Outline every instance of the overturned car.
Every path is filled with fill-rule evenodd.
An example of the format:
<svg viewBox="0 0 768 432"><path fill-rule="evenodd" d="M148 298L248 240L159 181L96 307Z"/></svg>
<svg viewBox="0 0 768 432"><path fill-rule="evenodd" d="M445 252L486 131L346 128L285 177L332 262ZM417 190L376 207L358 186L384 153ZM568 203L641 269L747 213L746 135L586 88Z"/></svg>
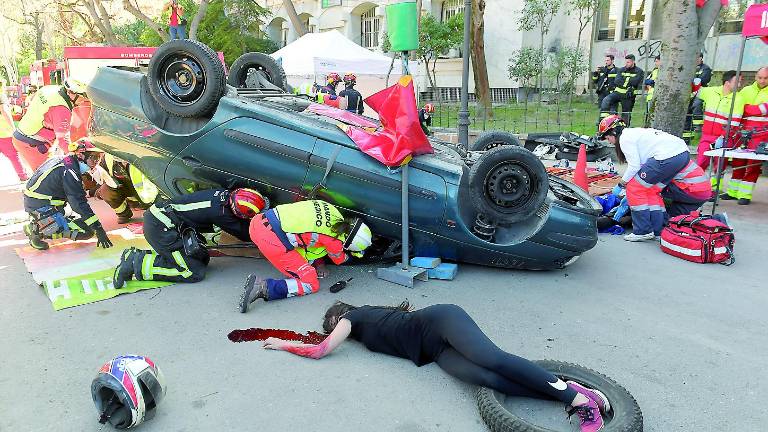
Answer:
<svg viewBox="0 0 768 432"><path fill-rule="evenodd" d="M90 136L96 146L137 166L168 197L212 187L248 186L257 188L277 204L304 199L331 169L317 197L365 218L378 238L373 255L395 256L400 235L401 186L400 173L384 166L359 150L354 141L338 126L345 122L376 127L376 122L366 117L343 115L289 93L283 71L270 57L250 52L234 63L228 79L216 54L200 42L177 40L162 45L154 54L147 74L101 67L87 89L93 108ZM597 243L596 219L601 207L590 196L574 185L548 175L540 161L521 145L499 145L479 151L467 151L436 139L429 139L435 153L415 157L410 164L409 193L412 255L438 256L446 260L517 269L554 269L566 266ZM503 144L515 144L497 133L493 138Z"/></svg>

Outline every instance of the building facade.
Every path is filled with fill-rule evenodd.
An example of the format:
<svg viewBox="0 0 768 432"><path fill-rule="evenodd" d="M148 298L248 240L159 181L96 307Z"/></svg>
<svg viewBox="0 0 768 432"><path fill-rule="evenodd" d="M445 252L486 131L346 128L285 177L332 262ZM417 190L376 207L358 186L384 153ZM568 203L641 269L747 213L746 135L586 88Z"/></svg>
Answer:
<svg viewBox="0 0 768 432"><path fill-rule="evenodd" d="M618 64L622 65L624 55L632 53L637 56L639 65L645 69L652 68L654 56L660 52L660 39L663 22L659 0L608 0L601 8L592 22L582 31L580 45L589 55L592 70L602 64L605 54L615 54ZM386 28L385 11L386 1L346 0L292 0L297 13L309 32L339 31L351 40L371 50L380 50ZM517 22L524 4L523 0L487 0L485 14L485 43L489 80L494 101L500 102L514 97L519 84L508 75L509 60L514 51L526 46L539 46L540 32L536 30L522 32L517 29ZM705 45L705 61L716 70L726 70L736 67L740 42L742 8L756 0L732 0L728 10L716 25ZM575 45L579 34L576 14L564 7L553 18L550 31L545 38L545 51L554 52L564 45ZM452 49L439 60L436 69L436 84L445 98L457 98L461 84L462 52ZM273 13L264 27L265 33L283 47L298 37L291 25L282 0L258 0L259 4L268 8ZM444 22L464 10L464 0L422 0L423 13L429 13ZM756 71L768 57L768 46L757 40L748 42L744 64L744 71ZM430 85L420 63L413 71L419 90L427 90ZM586 75L578 81L581 89L589 83Z"/></svg>

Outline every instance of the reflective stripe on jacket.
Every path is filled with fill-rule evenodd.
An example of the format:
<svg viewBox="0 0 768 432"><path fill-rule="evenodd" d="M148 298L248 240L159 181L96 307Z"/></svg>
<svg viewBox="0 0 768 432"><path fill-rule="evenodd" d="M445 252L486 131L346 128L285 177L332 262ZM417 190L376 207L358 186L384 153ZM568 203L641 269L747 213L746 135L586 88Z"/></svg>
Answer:
<svg viewBox="0 0 768 432"><path fill-rule="evenodd" d="M336 207L322 200L309 200L288 204L279 205L274 208L274 213L279 220L282 231L286 234L288 240L300 254L309 260L313 260L325 256L327 251L330 258L337 263L346 261L346 257L342 249L343 241L347 238L344 233L336 233L333 229L334 225L344 220L343 216Z"/></svg>
<svg viewBox="0 0 768 432"><path fill-rule="evenodd" d="M703 169L691 160L686 167L682 170L673 178L672 182L682 190L693 195L700 195L708 193L711 193L711 189L710 178L705 173Z"/></svg>
<svg viewBox="0 0 768 432"><path fill-rule="evenodd" d="M736 128L740 127L744 109L744 102L740 95L734 92L724 96L723 93L723 86L716 87L705 87L700 89L698 96L704 103L704 118L702 130L702 134L714 136L724 136L732 101L735 97L735 101L731 123L732 131Z"/></svg>
<svg viewBox="0 0 768 432"><path fill-rule="evenodd" d="M629 69L625 68L621 68L617 74L614 82L615 84L615 92L622 94L633 93L636 91L640 91L644 78L644 71L635 65L635 66Z"/></svg>
<svg viewBox="0 0 768 432"><path fill-rule="evenodd" d="M739 95L742 99L744 103L744 114L742 124L742 129L762 129L768 126L768 85L760 90L756 82L751 85L746 87L739 92ZM758 137L754 137L750 143L750 148L756 148L758 142L766 139Z"/></svg>
<svg viewBox="0 0 768 432"><path fill-rule="evenodd" d="M45 128L53 130L55 125L45 125L45 115L52 107L59 106L65 106L71 111L73 107L71 101L67 98L62 86L56 85L49 85L41 88L35 93L26 112L18 124L18 130L25 135L31 137L37 134L41 129Z"/></svg>

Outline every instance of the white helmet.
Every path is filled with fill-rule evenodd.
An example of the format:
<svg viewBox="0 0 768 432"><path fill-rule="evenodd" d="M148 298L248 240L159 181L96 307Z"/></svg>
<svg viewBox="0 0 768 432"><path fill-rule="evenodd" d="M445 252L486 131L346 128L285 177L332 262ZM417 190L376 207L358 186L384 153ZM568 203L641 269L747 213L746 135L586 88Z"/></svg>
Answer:
<svg viewBox="0 0 768 432"><path fill-rule="evenodd" d="M344 243L344 249L355 252L362 252L372 244L372 232L368 226L359 218L356 218L353 223L351 230Z"/></svg>
<svg viewBox="0 0 768 432"><path fill-rule="evenodd" d="M76 94L83 95L86 93L86 85L82 82L78 80L71 78L66 78L63 83L65 89L72 92Z"/></svg>
<svg viewBox="0 0 768 432"><path fill-rule="evenodd" d="M98 421L102 424L108 422L117 429L128 429L154 417L157 405L161 402L166 392L164 376L154 362L147 357L135 355L126 355L117 357L104 364L93 381L91 387L92 396L100 417Z"/></svg>

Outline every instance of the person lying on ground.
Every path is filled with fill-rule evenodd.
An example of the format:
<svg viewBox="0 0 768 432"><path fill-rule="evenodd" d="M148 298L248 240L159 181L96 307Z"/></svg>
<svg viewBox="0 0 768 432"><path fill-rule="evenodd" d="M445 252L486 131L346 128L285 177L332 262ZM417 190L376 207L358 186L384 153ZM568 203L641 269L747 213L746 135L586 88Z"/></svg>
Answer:
<svg viewBox="0 0 768 432"><path fill-rule="evenodd" d="M418 367L434 362L447 373L467 383L487 387L509 395L565 402L569 417L577 414L582 432L597 432L605 425L601 415L611 410L610 403L602 392L591 389L572 381L564 381L530 361L502 350L491 341L461 307L451 304L440 304L413 311L406 300L398 306L365 306L357 307L340 302L334 303L325 313L323 328L328 336L321 344L296 344L276 338L268 338L262 343L265 349L286 351L301 356L317 359L325 357L349 337L362 342L369 350L411 360Z"/></svg>

